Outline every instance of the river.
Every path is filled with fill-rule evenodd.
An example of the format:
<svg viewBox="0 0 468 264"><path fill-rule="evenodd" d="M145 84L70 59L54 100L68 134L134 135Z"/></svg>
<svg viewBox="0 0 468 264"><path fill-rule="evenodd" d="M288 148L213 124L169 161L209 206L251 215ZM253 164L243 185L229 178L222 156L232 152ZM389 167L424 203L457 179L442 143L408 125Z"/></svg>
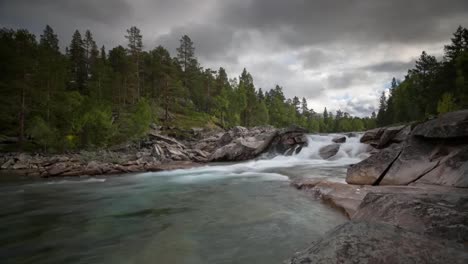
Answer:
<svg viewBox="0 0 468 264"><path fill-rule="evenodd" d="M331 228L347 220L342 214L310 196L289 186L289 181L297 177L324 178L336 181L344 181L347 165L357 162L365 157L365 145L360 144L358 138L348 138L333 161L322 160L317 153L320 147L331 143L332 136L315 136L309 136L309 146L294 156L280 156L233 164L213 164L209 166L185 170L101 177L87 177L47 180L5 181L0 185L0 255L1 263L87 263L174 263L178 264L219 263L280 263L308 245Z"/></svg>

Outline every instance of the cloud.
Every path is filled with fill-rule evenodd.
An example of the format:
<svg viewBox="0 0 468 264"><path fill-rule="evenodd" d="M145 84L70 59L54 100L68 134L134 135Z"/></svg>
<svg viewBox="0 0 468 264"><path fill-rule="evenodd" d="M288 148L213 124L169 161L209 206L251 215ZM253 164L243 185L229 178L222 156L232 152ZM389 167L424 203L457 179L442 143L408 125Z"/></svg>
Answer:
<svg viewBox="0 0 468 264"><path fill-rule="evenodd" d="M375 64L369 65L362 68L363 70L367 70L373 72L390 72L388 73L402 72L406 71L414 67L415 63L414 61L383 61L385 62L380 62Z"/></svg>
<svg viewBox="0 0 468 264"><path fill-rule="evenodd" d="M134 25L141 29L146 50L162 45L169 49L174 56L181 35L188 34L195 43L195 53L204 67L216 69L222 65L232 77L238 76L245 67L252 73L256 86L267 90L279 83L287 96L305 97L313 108L322 110L324 106L334 110L340 109L356 115L369 115L377 105L379 93L387 86L392 77L402 78L423 49L436 56L441 56L443 44L447 42L458 25L468 27L468 1L464 0L399 0L387 1L365 0L317 0L313 1L297 0L228 0L224 1L210 0L98 0L0 0L0 24L5 27L26 28L39 36L46 24L50 24L59 35L62 48L69 43L73 31L91 29L98 44L111 48L118 45L125 45L125 30Z"/></svg>

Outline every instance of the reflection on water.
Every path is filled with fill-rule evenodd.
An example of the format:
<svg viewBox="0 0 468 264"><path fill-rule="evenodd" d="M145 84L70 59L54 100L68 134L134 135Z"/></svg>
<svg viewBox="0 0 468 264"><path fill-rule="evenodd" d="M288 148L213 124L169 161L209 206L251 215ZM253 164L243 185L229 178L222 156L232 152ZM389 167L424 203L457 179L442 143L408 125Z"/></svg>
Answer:
<svg viewBox="0 0 468 264"><path fill-rule="evenodd" d="M329 177L335 180L343 180L346 164L358 161L360 153L344 152L342 157L334 161L326 161L316 158L316 145L312 144L296 157L277 157L271 160L262 160L230 165L210 166L195 169L102 178L85 178L32 182L11 182L0 185L0 197L2 204L0 211L0 258L3 263L280 263L331 228L346 220L341 214L306 195L289 187L288 177Z"/></svg>

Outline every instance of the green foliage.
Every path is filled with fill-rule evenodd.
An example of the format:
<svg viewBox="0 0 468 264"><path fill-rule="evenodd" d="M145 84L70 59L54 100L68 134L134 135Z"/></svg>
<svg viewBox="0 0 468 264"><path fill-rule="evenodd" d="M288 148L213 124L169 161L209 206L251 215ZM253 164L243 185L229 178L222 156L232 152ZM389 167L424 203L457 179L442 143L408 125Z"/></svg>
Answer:
<svg viewBox="0 0 468 264"><path fill-rule="evenodd" d="M438 103L437 110L438 113L441 114L454 111L457 110L457 106L453 97L450 93L445 93L439 101Z"/></svg>
<svg viewBox="0 0 468 264"><path fill-rule="evenodd" d="M443 61L437 61L435 57L430 55L423 51L421 55L416 62L414 69L410 69L403 82L398 82L393 78L389 96L388 98L381 98L379 113L377 117L377 124L381 126L417 120L422 120L430 116L466 108L468 108L468 30L460 26L454 34L450 44L445 46L445 55Z"/></svg>
<svg viewBox="0 0 468 264"><path fill-rule="evenodd" d="M47 151L49 147L54 147L57 141L56 131L52 128L40 117L36 116L31 121L29 129L28 127L28 132L35 141L36 143L40 145L43 150Z"/></svg>
<svg viewBox="0 0 468 264"><path fill-rule="evenodd" d="M229 79L224 67L216 71L201 67L198 62L193 41L186 35L182 36L176 57L172 57L168 50L160 46L148 51L143 50L142 34L138 28L132 26L126 33L127 45L114 47L107 52L104 46L99 49L90 30L86 30L83 35L76 29L64 54L60 50L59 40L52 27L46 26L37 43L34 35L25 30L0 29L0 120L2 124L0 134L10 137L14 136L20 138L19 146L34 145L43 151L62 151L100 148L145 136L151 122L186 129L193 127L220 127L271 125L278 127L300 125L312 132L327 132L361 130L375 126L374 118L354 118L345 113L337 113L335 118L332 113L317 114L307 107L307 99L295 97L288 99L279 85L270 90L257 89L251 74L245 68L238 78ZM457 77L457 89L466 90L467 59L459 56L453 72ZM460 104L461 100L455 99L455 104Z"/></svg>

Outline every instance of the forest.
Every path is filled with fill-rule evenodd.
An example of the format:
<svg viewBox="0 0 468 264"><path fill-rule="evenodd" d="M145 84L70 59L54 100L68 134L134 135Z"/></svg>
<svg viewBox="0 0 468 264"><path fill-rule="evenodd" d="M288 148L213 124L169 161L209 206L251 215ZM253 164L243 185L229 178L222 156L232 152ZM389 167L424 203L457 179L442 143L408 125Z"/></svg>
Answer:
<svg viewBox="0 0 468 264"><path fill-rule="evenodd" d="M409 70L403 81L399 81L394 78L393 79L388 93L383 92L380 98L379 109L377 116L377 126L384 126L392 124L402 123L434 117L444 113L468 108L468 29L459 26L451 39L451 43L444 47L444 56L439 60L434 56L427 54L424 50L416 62L414 68Z"/></svg>
<svg viewBox="0 0 468 264"><path fill-rule="evenodd" d="M108 50L103 46L99 48L88 29L83 35L77 30L73 33L71 42L62 53L58 37L48 24L38 39L27 30L0 29L0 120L1 124L0 139L18 141L15 145L23 149L50 151L64 151L87 148L105 147L141 137L154 124L166 127L217 127L228 128L239 125L250 127L264 125L283 127L297 125L314 132L359 131L375 127L375 115L368 118L351 117L347 112L338 111L334 114L326 109L319 113L308 107L306 98L286 98L282 87L278 85L267 91L255 87L252 75L245 68L238 78L230 78L222 66L217 70L202 67L195 56L195 46L188 35L182 36L176 56L172 57L168 50L161 46L146 51L143 46L143 35L137 27L131 27L126 32L127 47L118 46Z"/></svg>

